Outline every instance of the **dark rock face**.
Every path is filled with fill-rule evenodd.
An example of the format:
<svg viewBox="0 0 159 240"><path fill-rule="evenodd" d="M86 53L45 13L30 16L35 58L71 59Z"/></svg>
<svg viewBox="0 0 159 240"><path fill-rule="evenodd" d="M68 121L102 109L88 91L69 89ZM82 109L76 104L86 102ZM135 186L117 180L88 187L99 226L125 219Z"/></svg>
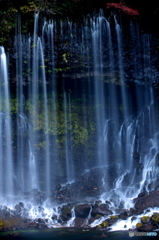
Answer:
<svg viewBox="0 0 159 240"><path fill-rule="evenodd" d="M91 206L88 204L83 204L81 205L77 205L75 208L75 216L78 217L83 218L87 218L89 213L91 209Z"/></svg>
<svg viewBox="0 0 159 240"><path fill-rule="evenodd" d="M21 207L18 203L15 207L16 213L19 214L21 213Z"/></svg>
<svg viewBox="0 0 159 240"><path fill-rule="evenodd" d="M155 164L158 168L159 166L159 154L158 152L155 158Z"/></svg>
<svg viewBox="0 0 159 240"><path fill-rule="evenodd" d="M158 213L154 213L152 216L151 221L151 223L155 229L158 229L159 227L159 214Z"/></svg>
<svg viewBox="0 0 159 240"><path fill-rule="evenodd" d="M92 209L91 216L94 217L97 215L107 216L108 215L113 214L111 213L113 212L108 209L104 207L106 206L94 206Z"/></svg>
<svg viewBox="0 0 159 240"><path fill-rule="evenodd" d="M61 210L61 215L60 216L62 220L63 222L64 220L64 222L69 220L69 218L70 220L72 216L71 207L68 203L67 205L64 205Z"/></svg>
<svg viewBox="0 0 159 240"><path fill-rule="evenodd" d="M120 218L109 218L105 220L109 225L110 226L117 222L119 219Z"/></svg>
<svg viewBox="0 0 159 240"><path fill-rule="evenodd" d="M11 216L11 213L9 208L5 207L3 207L2 209L0 205L0 218L7 218Z"/></svg>
<svg viewBox="0 0 159 240"><path fill-rule="evenodd" d="M152 224L137 224L136 228L137 228L138 231L142 231L147 232L152 231L156 229Z"/></svg>
<svg viewBox="0 0 159 240"><path fill-rule="evenodd" d="M19 202L19 206L22 208L24 208L24 203L23 202Z"/></svg>
<svg viewBox="0 0 159 240"><path fill-rule="evenodd" d="M81 218L77 217L74 221L74 226L76 227L80 227L84 225L85 225L86 221L86 219L85 218Z"/></svg>
<svg viewBox="0 0 159 240"><path fill-rule="evenodd" d="M89 199L88 203L93 203L94 198L101 195L101 193L107 190L112 188L112 185L116 177L116 173L113 169L113 165L108 167L98 167L91 169L85 173L83 174L73 182L68 184L63 187L59 188L56 187L56 189L52 191L51 196L50 196L53 201L57 200L56 201L61 203L72 202L77 200L78 201L81 199L83 202L83 199L92 198L92 201ZM122 172L122 168L121 170L120 167L118 171ZM106 172L110 173L107 175L104 173Z"/></svg>
<svg viewBox="0 0 159 240"><path fill-rule="evenodd" d="M140 194L139 195L135 200L134 198L135 207L138 211L142 211L147 208L152 207L152 208L155 207L159 207L159 191L152 191L152 192Z"/></svg>

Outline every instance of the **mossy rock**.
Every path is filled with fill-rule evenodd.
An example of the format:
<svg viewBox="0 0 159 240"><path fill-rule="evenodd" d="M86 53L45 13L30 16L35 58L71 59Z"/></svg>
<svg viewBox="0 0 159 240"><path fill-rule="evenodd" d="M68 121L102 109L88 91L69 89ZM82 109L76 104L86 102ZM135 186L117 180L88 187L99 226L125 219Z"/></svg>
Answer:
<svg viewBox="0 0 159 240"><path fill-rule="evenodd" d="M149 216L144 216L141 218L141 222L144 224L149 222L150 218Z"/></svg>
<svg viewBox="0 0 159 240"><path fill-rule="evenodd" d="M7 220L4 219L0 219L0 229L6 228L4 229L10 229L14 227L19 225L20 224L20 220L15 218L11 218Z"/></svg>
<svg viewBox="0 0 159 240"><path fill-rule="evenodd" d="M138 229L142 227L144 225L141 223L137 223L136 225L136 229L137 227Z"/></svg>
<svg viewBox="0 0 159 240"><path fill-rule="evenodd" d="M100 224L96 226L98 227L103 228L110 226L109 225L109 223L105 221Z"/></svg>
<svg viewBox="0 0 159 240"><path fill-rule="evenodd" d="M64 209L63 214L67 214L71 212L71 208L68 207Z"/></svg>
<svg viewBox="0 0 159 240"><path fill-rule="evenodd" d="M158 222L159 222L159 214L157 213L156 213L152 215L152 220Z"/></svg>
<svg viewBox="0 0 159 240"><path fill-rule="evenodd" d="M120 217L117 215L113 215L109 217L112 219L116 219Z"/></svg>

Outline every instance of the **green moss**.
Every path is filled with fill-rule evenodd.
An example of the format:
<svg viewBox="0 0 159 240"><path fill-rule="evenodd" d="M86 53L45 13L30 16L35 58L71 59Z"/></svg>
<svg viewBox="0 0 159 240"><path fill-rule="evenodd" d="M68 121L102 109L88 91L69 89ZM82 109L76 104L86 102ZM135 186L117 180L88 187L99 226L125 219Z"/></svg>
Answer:
<svg viewBox="0 0 159 240"><path fill-rule="evenodd" d="M120 217L117 215L113 215L109 217L112 219L116 219Z"/></svg>
<svg viewBox="0 0 159 240"><path fill-rule="evenodd" d="M0 101L0 111L5 112L8 110L12 113L10 114L15 113L17 113L19 108L19 104L17 99L12 99L11 97L9 104L9 109L6 109L7 105L6 101L3 99Z"/></svg>
<svg viewBox="0 0 159 240"><path fill-rule="evenodd" d="M142 224L143 223L147 223L147 221L151 218L148 216L143 216L141 219Z"/></svg>
<svg viewBox="0 0 159 240"><path fill-rule="evenodd" d="M52 99L48 99L47 102L48 111L46 117L43 101L39 98L36 102L37 102L37 106L34 106L33 101L32 99L29 99L26 103L25 109L30 117L30 121L32 121L34 128L35 131L43 131L45 135L46 134L50 134L58 137L56 141L60 144L58 145L60 148L60 145L65 143L66 138L68 135L70 140L71 139L73 145L75 146L83 144L85 144L88 139L90 135L94 134L95 130L95 124L93 121L89 121L89 124L83 124L83 117L81 114L82 105L79 104L74 102L71 103L71 109L67 106L65 110L66 111L64 111L62 102L59 101L54 103ZM46 118L47 117L47 125L46 122Z"/></svg>
<svg viewBox="0 0 159 240"><path fill-rule="evenodd" d="M136 228L140 228L144 225L141 223L137 223L136 226Z"/></svg>
<svg viewBox="0 0 159 240"><path fill-rule="evenodd" d="M152 220L158 222L159 222L159 214L155 213L154 215L153 213Z"/></svg>
<svg viewBox="0 0 159 240"><path fill-rule="evenodd" d="M71 208L68 207L64 209L63 214L66 215L71 212Z"/></svg>
<svg viewBox="0 0 159 240"><path fill-rule="evenodd" d="M105 221L101 223L102 224L96 225L101 228L108 227L109 225L109 223Z"/></svg>
<svg viewBox="0 0 159 240"><path fill-rule="evenodd" d="M19 225L20 224L20 220L13 218L11 218L7 220L3 219L0 219L0 229L6 228L9 229L7 228L12 228Z"/></svg>

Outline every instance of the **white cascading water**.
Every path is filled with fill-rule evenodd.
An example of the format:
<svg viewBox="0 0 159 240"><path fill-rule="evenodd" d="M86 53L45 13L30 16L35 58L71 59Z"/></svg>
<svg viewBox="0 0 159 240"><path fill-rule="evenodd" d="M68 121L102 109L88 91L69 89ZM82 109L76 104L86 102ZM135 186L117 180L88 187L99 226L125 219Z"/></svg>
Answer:
<svg viewBox="0 0 159 240"><path fill-rule="evenodd" d="M106 167L102 182L105 189L98 197L104 202L113 198L112 206L113 212L123 202L126 209L133 207L132 199L136 197L140 192L154 190L156 186L155 182L158 177L159 171L155 164L156 157L159 152L159 132L156 127L156 119L152 84L155 80L154 70L151 64L152 37L148 34L141 34L136 23L130 22L129 34L131 39L129 43L125 39L124 30L117 17L113 16L106 18L101 11L99 15L85 18L82 26L66 21L57 22L52 20L48 21L44 20L43 27L39 26L39 14L35 14L34 30L33 37L21 36L19 19L17 26L17 34L15 38L16 64L16 96L18 103L18 110L16 114L16 130L17 138L13 135L12 122L10 89L7 58L3 47L0 47L0 167L0 194L7 205L13 208L16 201L9 205L7 202L8 196L14 196L14 192L19 193L19 201L26 201L22 198L23 192L37 189L46 192L47 199L57 184L65 184L76 179L82 172L87 171L95 167ZM28 205L29 213L29 218L49 218L49 224L58 224L57 220L60 215L60 209L57 205L54 209L47 200L40 210L36 204ZM89 142L84 143L80 149L81 159L76 155L73 137L78 133L82 139L84 133L88 137L90 133L86 131L91 123L89 116L90 106L93 113L94 123L94 129L92 153L90 153ZM65 226L73 226L75 217L74 207L72 210L72 217ZM109 182L110 175L109 166L113 166L113 172L116 177L113 182ZM79 101L82 106L80 114L76 112L74 102ZM79 58L81 62L77 69L69 62L70 57L78 65ZM59 59L63 64L63 68L56 66L57 50ZM80 118L83 124L79 134L77 127ZM127 219L127 229L136 224ZM100 220L96 220L91 226L95 226L104 220L103 216ZM114 230L122 228L121 222L114 225ZM61 82L59 85L56 74L61 73ZM139 165L135 165L135 154L138 155ZM51 217L57 215L56 221ZM125 54L129 55L126 61ZM130 56L131 62L127 63ZM126 50L129 45L130 51ZM127 67L132 69L127 71ZM71 69L70 73L66 72ZM60 85L61 89L57 90Z"/></svg>
<svg viewBox="0 0 159 240"><path fill-rule="evenodd" d="M12 152L13 154L12 143L12 131L10 111L10 105L9 101L10 97L9 88L9 81L8 77L7 60L6 55L3 47L0 47L0 74L1 78L0 85L0 98L1 106L3 106L3 110L1 110L0 117L1 126L0 127L1 131L0 142L1 146L0 149L1 153L0 160L0 166L1 190L0 194L3 195L3 194L8 195L12 195L14 194L13 185L14 178L13 163L13 157Z"/></svg>

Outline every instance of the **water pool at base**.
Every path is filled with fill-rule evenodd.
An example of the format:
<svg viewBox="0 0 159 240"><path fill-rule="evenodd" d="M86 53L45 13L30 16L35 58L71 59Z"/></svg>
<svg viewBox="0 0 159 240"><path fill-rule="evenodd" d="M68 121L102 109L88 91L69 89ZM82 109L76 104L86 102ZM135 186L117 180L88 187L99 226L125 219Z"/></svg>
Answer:
<svg viewBox="0 0 159 240"><path fill-rule="evenodd" d="M8 239L27 240L44 240L42 239L49 240L86 240L97 239L99 238L105 240L114 239L112 240L121 239L127 240L130 239L134 240L153 239L158 239L158 233L157 236L136 236L130 237L129 235L129 231L121 231L111 232L101 231L90 229L91 230L70 228L68 229L63 228L61 229L41 230L35 230L19 231L18 233L22 234L19 236L8 236L9 232L0 233L0 239Z"/></svg>

